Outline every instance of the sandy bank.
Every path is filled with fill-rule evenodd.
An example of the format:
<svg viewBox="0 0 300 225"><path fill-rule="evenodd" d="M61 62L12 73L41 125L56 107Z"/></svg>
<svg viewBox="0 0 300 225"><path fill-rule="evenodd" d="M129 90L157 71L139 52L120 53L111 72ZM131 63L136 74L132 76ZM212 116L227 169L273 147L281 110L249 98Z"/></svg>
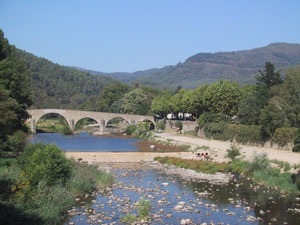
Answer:
<svg viewBox="0 0 300 225"><path fill-rule="evenodd" d="M188 152L173 152L167 153L145 152L66 152L66 155L68 158L81 159L92 162L134 162L149 161L153 161L155 157L161 156L162 157L166 156L175 157L179 157L187 159L192 159L196 157L194 153Z"/></svg>
<svg viewBox="0 0 300 225"><path fill-rule="evenodd" d="M209 140L197 137L191 137L183 136L172 133L156 133L155 135L162 140L172 139L174 143L181 144L181 145L185 144L189 144L194 148L198 146L208 146L212 151L214 156L214 160L219 161L226 161L225 155L227 154L226 150L230 147L232 143L225 141ZM267 153L269 159L273 160L276 159L281 161L285 161L291 164L291 165L296 164L300 164L300 153L295 153L291 151L285 150L281 150L270 148L255 146L242 145L238 144L240 148L242 153L246 159L250 160L255 152L260 153Z"/></svg>

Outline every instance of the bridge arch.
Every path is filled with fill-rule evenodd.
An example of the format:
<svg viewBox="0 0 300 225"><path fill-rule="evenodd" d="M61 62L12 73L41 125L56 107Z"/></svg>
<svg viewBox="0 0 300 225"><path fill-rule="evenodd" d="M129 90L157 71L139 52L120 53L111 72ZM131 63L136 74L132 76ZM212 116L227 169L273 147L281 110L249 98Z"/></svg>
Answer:
<svg viewBox="0 0 300 225"><path fill-rule="evenodd" d="M155 124L152 120L148 119L145 119L138 121L138 123L145 122L149 122L150 126L150 130L154 130L155 128Z"/></svg>
<svg viewBox="0 0 300 225"><path fill-rule="evenodd" d="M65 122L66 122L68 127L71 129L70 125L67 119L64 115L58 113L54 113L48 112L50 113L46 113L42 115L40 115L40 116L36 118L35 122L35 126L36 128L40 120L44 117L48 115L57 115L62 117Z"/></svg>
<svg viewBox="0 0 300 225"><path fill-rule="evenodd" d="M76 126L79 122L80 120L87 119L85 118L91 119L97 123L100 129L101 127L101 122L97 120L97 119L92 116L85 116L83 117L78 119L74 121L74 132L76 127Z"/></svg>

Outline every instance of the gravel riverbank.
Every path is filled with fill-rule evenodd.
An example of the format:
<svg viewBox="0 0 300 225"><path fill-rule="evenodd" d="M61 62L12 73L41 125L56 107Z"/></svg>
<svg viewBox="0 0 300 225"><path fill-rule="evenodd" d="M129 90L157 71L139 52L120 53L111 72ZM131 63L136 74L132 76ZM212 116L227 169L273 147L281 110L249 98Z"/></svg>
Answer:
<svg viewBox="0 0 300 225"><path fill-rule="evenodd" d="M159 171L164 174L177 176L189 182L207 182L213 184L228 184L232 178L233 176L234 175L222 173L210 174L208 174L197 172L193 170L181 168L171 165L162 164L156 161L155 161L150 164L149 164L151 168Z"/></svg>

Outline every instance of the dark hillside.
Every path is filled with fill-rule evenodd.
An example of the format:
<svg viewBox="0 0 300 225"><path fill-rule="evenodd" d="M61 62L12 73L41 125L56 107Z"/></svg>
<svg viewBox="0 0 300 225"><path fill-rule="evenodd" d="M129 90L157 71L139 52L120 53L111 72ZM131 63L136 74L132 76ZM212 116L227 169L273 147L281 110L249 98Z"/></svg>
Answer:
<svg viewBox="0 0 300 225"><path fill-rule="evenodd" d="M26 64L28 72L32 80L32 86L34 94L34 107L39 108L54 108L77 109L95 110L95 100L105 86L118 81L110 77L101 75L97 76L91 75L89 72L83 71L53 63L47 59L39 57L21 50L17 50L17 57L23 59Z"/></svg>

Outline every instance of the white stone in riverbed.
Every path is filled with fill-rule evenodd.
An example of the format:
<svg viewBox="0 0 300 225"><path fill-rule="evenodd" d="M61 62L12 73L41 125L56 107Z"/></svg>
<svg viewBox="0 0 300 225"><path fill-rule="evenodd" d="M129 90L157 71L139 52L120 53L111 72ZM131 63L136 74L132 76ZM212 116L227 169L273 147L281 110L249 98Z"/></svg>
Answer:
<svg viewBox="0 0 300 225"><path fill-rule="evenodd" d="M186 203L183 201L179 202L178 201L178 205L184 206Z"/></svg>
<svg viewBox="0 0 300 225"><path fill-rule="evenodd" d="M162 186L166 186L165 187L169 185L169 183L162 183Z"/></svg>
<svg viewBox="0 0 300 225"><path fill-rule="evenodd" d="M180 224L183 225L191 224L191 220L189 219L181 219Z"/></svg>
<svg viewBox="0 0 300 225"><path fill-rule="evenodd" d="M179 211L183 209L183 206L181 205L176 205L174 208L175 211Z"/></svg>

